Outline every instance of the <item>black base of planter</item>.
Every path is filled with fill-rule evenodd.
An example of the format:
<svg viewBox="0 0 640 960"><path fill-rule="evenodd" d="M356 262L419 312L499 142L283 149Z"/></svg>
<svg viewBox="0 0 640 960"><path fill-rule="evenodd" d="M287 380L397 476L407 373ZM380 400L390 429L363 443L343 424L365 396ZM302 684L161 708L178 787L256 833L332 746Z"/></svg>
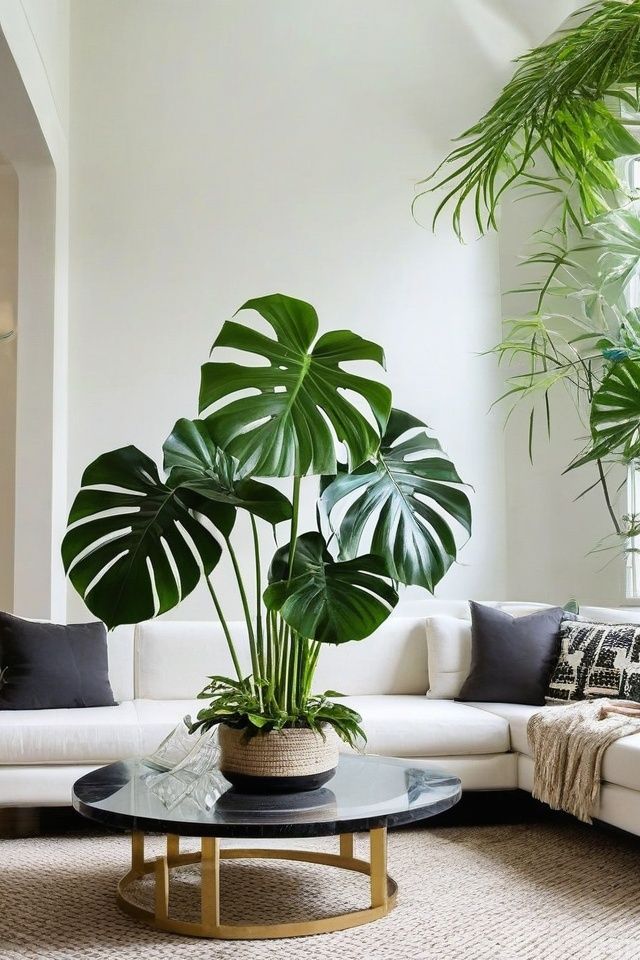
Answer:
<svg viewBox="0 0 640 960"><path fill-rule="evenodd" d="M268 777L241 774L221 769L223 775L239 792L251 794L283 794L303 792L316 790L332 778L338 768L333 768L317 774L302 776Z"/></svg>

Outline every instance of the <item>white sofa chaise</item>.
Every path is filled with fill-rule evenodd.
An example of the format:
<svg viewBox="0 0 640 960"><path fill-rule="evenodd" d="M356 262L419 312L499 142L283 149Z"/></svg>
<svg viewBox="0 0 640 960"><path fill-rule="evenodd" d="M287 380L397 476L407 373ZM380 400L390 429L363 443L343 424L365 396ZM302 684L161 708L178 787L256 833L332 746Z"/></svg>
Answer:
<svg viewBox="0 0 640 960"><path fill-rule="evenodd" d="M72 782L95 767L124 758L150 754L186 713L194 715L204 703L194 698L211 674L232 675L232 666L220 625L216 623L160 620L115 630L108 637L110 677L117 705L113 707L0 712L0 807L61 806L70 804ZM346 701L361 714L368 737L367 752L409 758L459 776L466 790L531 790L533 766L526 734L527 719L538 707L515 704L466 704L438 696L433 674L437 668L439 686L451 660L451 670L460 670L469 652L452 648L428 662L428 628L434 615L469 621L468 603L432 600L404 609L413 615L393 616L371 637L361 642L323 649L315 679L315 690L337 689L348 695ZM640 836L640 733L615 742L605 753L599 819ZM581 612L586 618L607 622L640 622L640 611L583 607ZM544 605L491 602L516 616ZM240 649L246 649L243 624L232 625Z"/></svg>

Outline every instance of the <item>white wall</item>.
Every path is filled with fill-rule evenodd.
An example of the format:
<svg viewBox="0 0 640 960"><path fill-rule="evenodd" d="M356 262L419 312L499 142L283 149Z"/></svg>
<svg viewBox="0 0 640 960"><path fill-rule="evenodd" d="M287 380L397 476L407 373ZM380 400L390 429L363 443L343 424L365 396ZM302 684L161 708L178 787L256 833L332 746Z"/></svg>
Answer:
<svg viewBox="0 0 640 960"><path fill-rule="evenodd" d="M562 388L551 393L551 438L547 437L544 409L539 397L534 431L533 464L529 461L528 438L530 404L525 402L510 416L505 432L507 493L508 595L516 599L533 596L543 601L563 603L572 596L584 602L615 606L624 601L625 562L613 530L599 485L583 497L579 495L597 480L597 467L590 465L563 475L563 471L585 446L589 431L588 423L581 420L571 396ZM520 263L519 256L533 249L526 244L535 230L540 228L548 212L540 201L507 202L503 205L500 234L502 289L508 291L521 287L524 281L540 280L539 272ZM506 294L503 300L504 316L518 316L535 306L526 296ZM616 490L624 476L612 473L609 484L614 503L621 498ZM505 418L511 405L507 400L501 407ZM623 504L618 503L618 514L624 513Z"/></svg>
<svg viewBox="0 0 640 960"><path fill-rule="evenodd" d="M58 118L63 131L67 132L69 125L69 102L70 38L70 0L18 0L24 11L41 61Z"/></svg>
<svg viewBox="0 0 640 960"><path fill-rule="evenodd" d="M492 359L477 356L499 338L500 313L496 237L461 247L443 222L437 236L413 222L409 210L415 181L444 157L450 139L484 110L510 74L509 60L533 42L525 3L358 0L243 2L82 0L72 5L71 204L70 495L75 493L83 467L102 451L132 442L157 458L161 443L178 415L195 416L199 368L220 325L247 297L280 290L314 302L326 327L348 326L384 344L396 403L429 421L473 488L475 532L458 565L438 589L441 596L503 595L506 588L505 484L501 417L487 412L501 385ZM209 616L208 597L198 593L174 613L179 617ZM233 616L239 611L227 568L221 570L222 593ZM432 207L428 201L418 210L427 225ZM83 614L77 597L70 604L71 616Z"/></svg>
<svg viewBox="0 0 640 960"><path fill-rule="evenodd" d="M15 333L10 339L0 340L0 609L12 610L14 599L14 570L13 566L15 507L16 382L17 360L15 331L17 322L18 262L18 181L14 169L0 159L0 336Z"/></svg>

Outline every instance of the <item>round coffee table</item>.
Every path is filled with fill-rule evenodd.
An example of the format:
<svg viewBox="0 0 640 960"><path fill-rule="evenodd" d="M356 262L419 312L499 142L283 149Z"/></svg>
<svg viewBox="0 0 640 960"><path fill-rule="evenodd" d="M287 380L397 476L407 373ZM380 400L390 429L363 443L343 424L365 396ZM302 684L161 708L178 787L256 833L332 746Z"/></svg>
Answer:
<svg viewBox="0 0 640 960"><path fill-rule="evenodd" d="M385 916L396 904L397 884L387 873L387 828L423 820L452 807L462 795L459 779L408 761L383 757L342 755L336 774L323 788L312 792L274 796L241 795L216 771L205 803L188 798L169 809L150 787L149 779L158 773L139 759L104 766L75 782L72 802L78 813L112 828L132 830L132 867L118 884L117 900L123 911L156 927L186 935L224 939L269 939L331 932L373 921ZM359 910L313 919L272 924L226 923L220 917L220 859L259 858L301 861L355 871L370 876L370 904ZM192 863L201 863L200 919L196 922L179 919L169 912L170 870ZM220 838L265 838L316 837L339 835L339 853L269 848L220 848ZM127 887L146 874L155 874L155 909L148 909L127 898ZM145 860L144 832L167 834L165 855ZM354 857L353 832L368 831L371 853L368 861ZM199 852L180 852L180 837L201 837Z"/></svg>

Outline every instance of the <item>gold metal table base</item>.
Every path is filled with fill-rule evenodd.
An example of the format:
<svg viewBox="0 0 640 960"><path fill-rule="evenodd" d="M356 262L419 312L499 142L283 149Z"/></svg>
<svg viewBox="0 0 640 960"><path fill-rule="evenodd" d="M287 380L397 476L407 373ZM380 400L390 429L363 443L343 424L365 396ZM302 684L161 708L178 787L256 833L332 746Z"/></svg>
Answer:
<svg viewBox="0 0 640 960"><path fill-rule="evenodd" d="M147 862L144 856L144 834L135 830L132 835L132 867L117 885L117 902L123 911L160 929L190 936L235 940L297 937L342 930L382 918L395 906L398 885L387 874L387 842L386 827L370 830L370 862L355 858L352 834L340 835L340 854L297 850L230 848L220 849L219 838L202 838L200 852L180 853L180 838L171 834L167 838L166 854ZM265 924L223 923L220 917L220 859L276 859L307 862L337 867L370 876L370 905L363 909L310 920ZM169 881L171 868L201 862L201 916L199 922L181 920L169 915ZM127 888L141 876L155 873L155 909L151 910L134 903L126 897Z"/></svg>

